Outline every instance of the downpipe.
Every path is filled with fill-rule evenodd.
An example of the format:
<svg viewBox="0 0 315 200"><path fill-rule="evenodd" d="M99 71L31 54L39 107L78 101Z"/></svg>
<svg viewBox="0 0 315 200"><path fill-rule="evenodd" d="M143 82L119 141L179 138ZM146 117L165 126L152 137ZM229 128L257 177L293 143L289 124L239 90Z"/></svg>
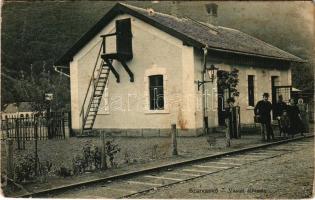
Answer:
<svg viewBox="0 0 315 200"><path fill-rule="evenodd" d="M208 116L206 116L207 109L206 108L206 102L205 97L206 99L205 90L205 83L204 85L206 71L207 59L208 49L207 51L208 46L206 45L203 49L202 47L203 53L203 60L204 58L203 64L202 77L201 75L202 80L201 81L203 82L202 87L202 98L203 120L204 134L207 135L208 135Z"/></svg>
<svg viewBox="0 0 315 200"><path fill-rule="evenodd" d="M69 75L65 73L61 71L63 70L58 70L58 68L66 68L63 66L56 66L54 65L53 67L55 72L56 72L69 78L70 78L70 75Z"/></svg>

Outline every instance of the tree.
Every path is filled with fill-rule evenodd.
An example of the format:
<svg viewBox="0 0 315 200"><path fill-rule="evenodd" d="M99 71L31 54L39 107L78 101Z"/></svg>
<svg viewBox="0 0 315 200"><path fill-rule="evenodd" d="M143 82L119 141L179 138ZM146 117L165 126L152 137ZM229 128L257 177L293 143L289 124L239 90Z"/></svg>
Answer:
<svg viewBox="0 0 315 200"><path fill-rule="evenodd" d="M235 68L233 68L230 72L226 71L220 71L218 72L218 76L217 83L220 91L221 90L223 91L228 90L229 92L229 97L235 97L239 96L239 93L237 89L236 88L239 82L239 80L238 76L239 70Z"/></svg>
<svg viewBox="0 0 315 200"><path fill-rule="evenodd" d="M21 70L18 74L16 79L13 78L5 73L1 74L5 79L4 88L8 88L8 90L3 90L5 98L3 104L7 103L20 102L31 102L32 111L41 113L47 109L48 103L44 99L45 93L51 93L55 96L51 102L51 108L55 111L69 111L70 93L69 84L69 80L61 75L55 73L51 73L50 70L46 69L46 63L42 61L41 72L39 73L33 73L32 69L30 75Z"/></svg>

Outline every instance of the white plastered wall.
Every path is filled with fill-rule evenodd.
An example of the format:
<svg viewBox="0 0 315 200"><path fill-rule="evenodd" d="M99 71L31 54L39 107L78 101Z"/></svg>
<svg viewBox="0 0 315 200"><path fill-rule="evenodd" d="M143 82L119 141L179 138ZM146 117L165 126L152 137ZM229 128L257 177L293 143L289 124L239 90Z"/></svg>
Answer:
<svg viewBox="0 0 315 200"><path fill-rule="evenodd" d="M292 84L291 75L291 69L286 68L282 69L278 66L254 67L248 66L232 65L221 62L208 59L207 62L207 66L213 64L221 70L231 71L233 67L237 68L239 71L239 83L237 88L240 93L239 97L236 98L236 105L240 105L241 115L241 123L245 124L249 124L253 123L254 111L253 112L254 107L250 107L248 104L248 75L255 75L254 84L254 93L255 103L261 99L264 92L268 92L271 96L271 76L279 76L279 85L284 85L284 86ZM217 92L210 92L209 96L208 106L211 110L207 113L208 115L208 123L209 127L213 127L218 126L218 110L217 112L218 99ZM202 95L202 85L199 92L197 89L197 84L195 84L195 88L197 96L196 107L196 127L203 128L203 124L202 101L201 97ZM195 64L195 81L202 80L201 74L203 67L203 58L200 52L199 53L195 52L195 56L194 60ZM215 83L205 83L206 90L211 91L211 90L216 91L217 87Z"/></svg>

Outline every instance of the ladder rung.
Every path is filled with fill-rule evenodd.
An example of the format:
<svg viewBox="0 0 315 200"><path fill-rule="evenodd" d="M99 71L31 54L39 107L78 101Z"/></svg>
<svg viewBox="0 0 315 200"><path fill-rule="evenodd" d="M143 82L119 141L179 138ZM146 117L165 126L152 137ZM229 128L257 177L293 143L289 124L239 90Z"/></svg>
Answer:
<svg viewBox="0 0 315 200"><path fill-rule="evenodd" d="M93 119L88 119L88 118L85 120L91 120Z"/></svg>

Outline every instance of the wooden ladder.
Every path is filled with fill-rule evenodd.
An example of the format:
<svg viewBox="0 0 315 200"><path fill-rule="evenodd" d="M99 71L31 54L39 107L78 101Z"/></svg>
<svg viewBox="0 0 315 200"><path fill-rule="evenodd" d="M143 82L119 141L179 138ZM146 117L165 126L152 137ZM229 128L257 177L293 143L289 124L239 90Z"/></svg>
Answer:
<svg viewBox="0 0 315 200"><path fill-rule="evenodd" d="M92 75L83 104L82 106L80 115L82 119L81 130L81 136L87 136L91 134L92 130L102 98L104 92L107 84L110 71L110 69L109 65L111 65L112 61L113 60L102 60L97 70L96 69L97 63L95 66ZM86 107L85 105L90 88L91 88L90 98L88 102L88 104ZM96 78L95 76L95 69L97 73ZM98 61L97 59L96 64Z"/></svg>

